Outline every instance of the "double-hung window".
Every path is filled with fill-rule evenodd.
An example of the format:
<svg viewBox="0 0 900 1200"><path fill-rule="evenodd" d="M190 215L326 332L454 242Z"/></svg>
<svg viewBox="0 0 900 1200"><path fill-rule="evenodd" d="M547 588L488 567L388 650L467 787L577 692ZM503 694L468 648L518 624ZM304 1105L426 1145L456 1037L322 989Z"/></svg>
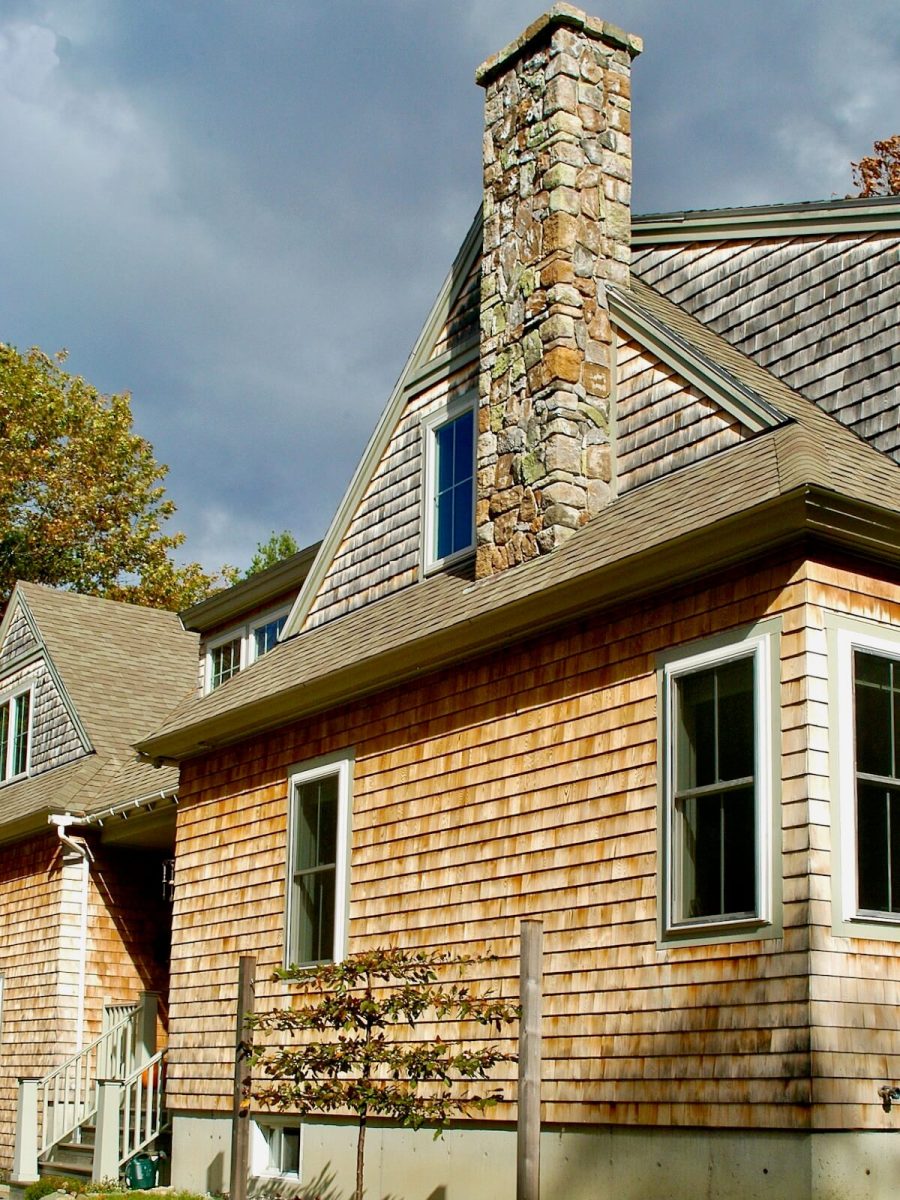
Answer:
<svg viewBox="0 0 900 1200"><path fill-rule="evenodd" d="M900 660L857 648L853 652L853 684L854 692L856 864L858 909L862 913L900 915Z"/></svg>
<svg viewBox="0 0 900 1200"><path fill-rule="evenodd" d="M344 952L348 881L350 820L350 791L352 776L352 759L346 756L331 756L298 769L289 780L289 824L286 959L287 964L305 965L339 960Z"/></svg>
<svg viewBox="0 0 900 1200"><path fill-rule="evenodd" d="M30 758L32 691L29 687L0 700L0 783L24 776L28 770Z"/></svg>
<svg viewBox="0 0 900 1200"><path fill-rule="evenodd" d="M666 929L670 932L702 931L705 926L760 925L771 913L771 799L774 769L772 754L771 638L763 633L731 644L672 658L662 669L664 792L663 799Z"/></svg>
<svg viewBox="0 0 900 1200"><path fill-rule="evenodd" d="M900 632L836 614L830 618L830 653L834 652L832 710L833 777L836 794L834 851L836 923L841 932L853 934L864 921L879 926L886 936L900 936Z"/></svg>
<svg viewBox="0 0 900 1200"><path fill-rule="evenodd" d="M427 568L441 565L471 551L474 545L475 457L475 408L472 398L465 398L454 402L428 417L423 424L425 443L425 469L424 558Z"/></svg>

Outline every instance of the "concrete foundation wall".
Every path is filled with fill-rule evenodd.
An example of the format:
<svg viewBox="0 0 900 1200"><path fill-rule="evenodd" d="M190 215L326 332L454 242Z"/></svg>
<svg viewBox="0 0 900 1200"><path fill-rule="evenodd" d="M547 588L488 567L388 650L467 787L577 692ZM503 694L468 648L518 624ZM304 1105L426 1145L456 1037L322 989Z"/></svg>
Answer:
<svg viewBox="0 0 900 1200"><path fill-rule="evenodd" d="M779 1200L894 1200L900 1193L900 1135L880 1132L819 1133L602 1127L588 1130L554 1129L542 1133L542 1195L549 1200ZM514 1128L471 1128L451 1130L436 1142L428 1131L369 1128L366 1145L366 1192L377 1200L514 1200L516 1137ZM302 1182L267 1177L254 1180L253 1193L270 1197L310 1196L320 1200L349 1200L354 1186L356 1132L354 1127L332 1121L309 1121L303 1125ZM214 1191L227 1190L231 1122L227 1117L174 1115L172 1183L177 1187Z"/></svg>

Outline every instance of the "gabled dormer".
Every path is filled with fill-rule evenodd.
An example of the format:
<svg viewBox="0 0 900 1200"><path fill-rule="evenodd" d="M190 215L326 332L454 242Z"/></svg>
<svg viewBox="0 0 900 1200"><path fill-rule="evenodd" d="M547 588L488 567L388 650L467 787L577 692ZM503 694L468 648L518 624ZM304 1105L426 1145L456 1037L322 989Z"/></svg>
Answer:
<svg viewBox="0 0 900 1200"><path fill-rule="evenodd" d="M0 624L0 842L46 826L48 813L91 814L155 795L177 785L177 772L170 769L164 779L136 761L130 744L147 728L188 696L196 673L197 638L184 630L176 614L72 593L38 584L18 582L13 591Z"/></svg>
<svg viewBox="0 0 900 1200"><path fill-rule="evenodd" d="M269 652L277 645L292 605L320 546L314 544L230 587L215 593L179 614L185 629L200 635L198 674L198 687L201 694L214 691Z"/></svg>
<svg viewBox="0 0 900 1200"><path fill-rule="evenodd" d="M34 586L20 583L15 588L0 626L0 786L32 777L90 754L93 746L49 650L32 608L35 599L40 600Z"/></svg>

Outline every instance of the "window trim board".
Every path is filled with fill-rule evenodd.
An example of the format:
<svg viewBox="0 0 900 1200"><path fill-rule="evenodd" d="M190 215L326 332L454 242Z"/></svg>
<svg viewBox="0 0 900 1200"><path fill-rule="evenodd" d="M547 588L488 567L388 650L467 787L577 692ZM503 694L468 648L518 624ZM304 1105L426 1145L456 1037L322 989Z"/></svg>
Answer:
<svg viewBox="0 0 900 1200"><path fill-rule="evenodd" d="M449 400L421 418L421 457L422 495L420 529L420 559L423 577L472 556L475 550L475 516L478 449L478 398L471 390ZM472 527L469 545L439 559L433 555L435 530L436 435L439 429L462 416L466 411L472 411L473 417Z"/></svg>
<svg viewBox="0 0 900 1200"><path fill-rule="evenodd" d="M658 934L660 946L703 944L711 942L766 939L781 936L781 799L780 618L776 617L667 650L657 656L657 693L659 705L657 748L658 778ZM748 657L754 658L754 703L755 707L754 768L757 844L755 869L757 912L751 916L676 919L674 822L673 811L675 792L675 697L678 680L687 675Z"/></svg>
<svg viewBox="0 0 900 1200"><path fill-rule="evenodd" d="M344 749L291 767L288 773L287 790L287 823L286 830L284 927L283 938L283 966L312 966L316 963L294 963L291 954L294 894L294 838L297 785L334 775L338 777L338 816L336 836L335 891L333 949L332 959L323 961L341 961L346 953L349 917L349 891L353 801L352 796L355 756L353 749Z"/></svg>
<svg viewBox="0 0 900 1200"><path fill-rule="evenodd" d="M856 818L855 700L853 656L856 649L892 659L900 664L900 629L852 615L829 612L825 616L826 644L830 669L828 673L829 742L832 748L829 776L833 828L831 878L833 932L841 936L870 937L900 941L900 913L882 913L860 909L858 904Z"/></svg>
<svg viewBox="0 0 900 1200"><path fill-rule="evenodd" d="M14 685L0 691L0 707L10 704L10 721L5 743L0 749L6 771L12 767L13 748L15 739L15 724L12 718L14 702L24 695L28 694L28 720L26 734L25 767L21 772L5 774L0 781L0 787L26 779L31 775L33 754L36 686L36 681L32 678L26 682Z"/></svg>

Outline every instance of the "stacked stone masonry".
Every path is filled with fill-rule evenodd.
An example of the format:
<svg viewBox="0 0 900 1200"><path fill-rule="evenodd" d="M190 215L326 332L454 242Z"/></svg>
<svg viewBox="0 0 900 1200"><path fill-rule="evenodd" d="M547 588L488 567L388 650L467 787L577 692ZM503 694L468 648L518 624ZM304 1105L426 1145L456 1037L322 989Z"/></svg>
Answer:
<svg viewBox="0 0 900 1200"><path fill-rule="evenodd" d="M627 284L629 271L631 159L630 118L630 62L640 48L639 40L559 4L517 42L481 68L477 77L486 90L484 153L484 242L482 272L476 573L481 578L553 549L608 502L611 493L610 400L614 355L606 295L606 284Z"/></svg>

